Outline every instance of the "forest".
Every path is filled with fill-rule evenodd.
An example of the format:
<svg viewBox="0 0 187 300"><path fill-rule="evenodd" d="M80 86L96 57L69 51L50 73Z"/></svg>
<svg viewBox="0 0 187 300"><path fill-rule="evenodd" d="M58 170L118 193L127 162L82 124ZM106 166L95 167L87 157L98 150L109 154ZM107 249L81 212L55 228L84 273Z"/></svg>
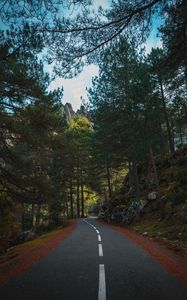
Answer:
<svg viewBox="0 0 187 300"><path fill-rule="evenodd" d="M25 240L25 235L55 228L63 224L67 219L84 217L90 213L97 214L106 221L127 224L139 224L143 231L149 231L142 224L145 219L149 227L155 225L159 232L164 228L166 236L171 239L187 239L187 136L187 4L185 0L119 1L112 1L108 9L99 8L93 12L92 1L80 0L69 1L43 0L34 1L20 0L2 0L0 4L0 165L0 252L15 244ZM58 89L52 92L47 88L55 76L71 78L79 74L85 66L92 63L99 65L99 75L92 79L92 86L87 91L89 100L74 114L70 104L63 104L63 89ZM158 34L163 46L159 48L152 48L150 53L146 53L145 42L149 35L154 22L158 17L159 21ZM53 75L46 73L46 64L53 66ZM172 225L176 224L176 233Z"/></svg>

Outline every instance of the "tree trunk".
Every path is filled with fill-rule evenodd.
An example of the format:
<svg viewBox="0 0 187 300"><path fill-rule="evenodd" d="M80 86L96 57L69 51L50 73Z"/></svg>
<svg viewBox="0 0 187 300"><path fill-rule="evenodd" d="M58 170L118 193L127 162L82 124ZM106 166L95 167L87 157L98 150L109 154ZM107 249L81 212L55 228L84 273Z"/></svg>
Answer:
<svg viewBox="0 0 187 300"><path fill-rule="evenodd" d="M179 120L178 125L180 140L180 144L183 145L183 135L182 128L182 124L181 120ZM177 105L177 108L178 118L181 118L181 115L179 105ZM185 111L186 113L186 109L185 107ZM186 87L187 89L187 86Z"/></svg>
<svg viewBox="0 0 187 300"><path fill-rule="evenodd" d="M186 100L187 98L187 62L185 65L185 72L184 70L185 75L186 89Z"/></svg>
<svg viewBox="0 0 187 300"><path fill-rule="evenodd" d="M81 216L83 219L84 215L84 188L83 179L82 168L81 171Z"/></svg>
<svg viewBox="0 0 187 300"><path fill-rule="evenodd" d="M135 161L132 161L132 171L133 179L135 190L136 199L139 200L139 181L137 169L137 165Z"/></svg>
<svg viewBox="0 0 187 300"><path fill-rule="evenodd" d="M115 193L117 189L118 191L118 173L119 172L115 171L115 185L114 189Z"/></svg>
<svg viewBox="0 0 187 300"><path fill-rule="evenodd" d="M179 125L179 129L180 141L181 145L183 145L183 140L182 129L181 125Z"/></svg>
<svg viewBox="0 0 187 300"><path fill-rule="evenodd" d="M184 72L185 76L186 90L186 95L185 108L185 117L187 117L187 62L185 62L185 68Z"/></svg>
<svg viewBox="0 0 187 300"><path fill-rule="evenodd" d="M165 206L164 199L165 198L161 197L160 192L160 188L158 176L155 160L153 153L152 147L150 147L150 158L154 174L156 187L157 191L157 199L159 203L161 214L161 216L164 220L165 216Z"/></svg>
<svg viewBox="0 0 187 300"><path fill-rule="evenodd" d="M175 147L174 136L175 138L174 129L174 124L172 119L171 122L171 128L172 140L173 148L175 151Z"/></svg>
<svg viewBox="0 0 187 300"><path fill-rule="evenodd" d="M171 129L168 116L166 105L166 102L164 92L162 80L163 79L159 79L160 88L161 94L162 103L164 115L165 120L166 124L167 131L169 144L171 154L172 153L174 152L174 144L173 142Z"/></svg>
<svg viewBox="0 0 187 300"><path fill-rule="evenodd" d="M107 192L105 188L105 186L103 191L104 193L104 199L106 203L108 199L107 195Z"/></svg>
<svg viewBox="0 0 187 300"><path fill-rule="evenodd" d="M133 173L132 175L132 163L129 159L128 162L128 166L129 170L128 174L129 178L129 185L130 191L133 190L134 190Z"/></svg>
<svg viewBox="0 0 187 300"><path fill-rule="evenodd" d="M111 193L112 195L111 191L111 187L110 174L110 168L108 164L108 161L106 166L107 174L107 178L108 186L108 190L109 198L111 198Z"/></svg>
<svg viewBox="0 0 187 300"><path fill-rule="evenodd" d="M159 183L157 170L155 160L153 153L152 147L150 147L150 157L151 163L153 170L154 175L154 179L156 186L157 190L159 190Z"/></svg>
<svg viewBox="0 0 187 300"><path fill-rule="evenodd" d="M79 171L79 167L77 167L77 218L80 218L80 194L79 196L80 184Z"/></svg>
<svg viewBox="0 0 187 300"><path fill-rule="evenodd" d="M69 213L68 200L68 192L66 191L65 195L66 209L66 215L68 219Z"/></svg>
<svg viewBox="0 0 187 300"><path fill-rule="evenodd" d="M34 225L34 210L35 206L33 202L32 205L31 213L32 215L31 218L31 226L33 229Z"/></svg>
<svg viewBox="0 0 187 300"><path fill-rule="evenodd" d="M25 207L23 202L22 204L22 230L24 233L25 229Z"/></svg>
<svg viewBox="0 0 187 300"><path fill-rule="evenodd" d="M37 228L40 224L40 217L41 205L39 204L37 204L36 209L36 226Z"/></svg>
<svg viewBox="0 0 187 300"><path fill-rule="evenodd" d="M72 181L72 177L70 180L70 206L71 214L71 218L74 218L73 203L73 196Z"/></svg>

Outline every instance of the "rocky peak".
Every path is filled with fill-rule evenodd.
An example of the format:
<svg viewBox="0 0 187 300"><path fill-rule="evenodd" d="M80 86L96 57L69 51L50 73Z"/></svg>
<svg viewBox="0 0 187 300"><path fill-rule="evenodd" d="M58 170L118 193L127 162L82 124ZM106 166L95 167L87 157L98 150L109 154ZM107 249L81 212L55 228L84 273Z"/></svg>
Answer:
<svg viewBox="0 0 187 300"><path fill-rule="evenodd" d="M81 105L79 110L77 110L76 114L81 115L88 118L88 113L84 105Z"/></svg>
<svg viewBox="0 0 187 300"><path fill-rule="evenodd" d="M69 121L74 118L75 114L75 112L73 110L71 103L66 103L64 107L65 112L67 120Z"/></svg>

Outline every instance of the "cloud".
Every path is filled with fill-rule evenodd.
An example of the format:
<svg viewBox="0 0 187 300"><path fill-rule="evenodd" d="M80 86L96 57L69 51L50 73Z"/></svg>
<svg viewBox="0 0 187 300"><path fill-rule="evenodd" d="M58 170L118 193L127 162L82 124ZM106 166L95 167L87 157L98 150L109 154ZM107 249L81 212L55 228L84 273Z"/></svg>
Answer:
<svg viewBox="0 0 187 300"><path fill-rule="evenodd" d="M59 87L63 87L64 90L63 103L70 102L75 110L76 110L80 107L81 103L81 96L85 99L87 100L87 94L85 89L90 87L91 86L92 78L93 77L98 75L98 67L92 64L86 67L85 67L83 71L76 77L71 79L58 78L51 82L49 89L52 90L56 89Z"/></svg>
<svg viewBox="0 0 187 300"><path fill-rule="evenodd" d="M149 54L151 52L152 48L163 48L163 44L160 38L156 38L154 39L150 38L143 46L145 47L146 54Z"/></svg>
<svg viewBox="0 0 187 300"><path fill-rule="evenodd" d="M104 9L109 8L110 4L110 1L106 0L95 0L93 3L94 8L96 8L96 9L100 6L102 6Z"/></svg>

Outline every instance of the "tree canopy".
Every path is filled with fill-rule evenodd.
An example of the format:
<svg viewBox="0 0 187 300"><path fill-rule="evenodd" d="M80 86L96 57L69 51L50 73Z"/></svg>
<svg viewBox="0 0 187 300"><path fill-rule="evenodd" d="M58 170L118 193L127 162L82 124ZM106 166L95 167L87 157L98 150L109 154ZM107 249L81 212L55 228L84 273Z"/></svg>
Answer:
<svg viewBox="0 0 187 300"><path fill-rule="evenodd" d="M0 9L2 22L8 23L14 22L15 28L25 28L25 23L29 24L32 33L35 38L43 41L43 45L48 49L48 62L51 63L55 61L55 71L59 74L70 77L80 72L85 64L98 61L101 52L106 48L119 41L120 37L125 37L131 40L134 39L139 44L145 41L150 31L154 19L159 17L165 20L163 26L168 28L170 21L173 25L172 34L177 37L185 37L184 31L185 25L185 17L186 5L184 0L166 1L167 0L137 1L114 1L110 3L108 8L96 7L93 12L94 1L58 1L54 0L50 1L29 1L9 0L3 2ZM183 29L180 29L180 22L184 22ZM184 42L179 44L182 52ZM176 16L174 22L171 21L172 16Z"/></svg>

